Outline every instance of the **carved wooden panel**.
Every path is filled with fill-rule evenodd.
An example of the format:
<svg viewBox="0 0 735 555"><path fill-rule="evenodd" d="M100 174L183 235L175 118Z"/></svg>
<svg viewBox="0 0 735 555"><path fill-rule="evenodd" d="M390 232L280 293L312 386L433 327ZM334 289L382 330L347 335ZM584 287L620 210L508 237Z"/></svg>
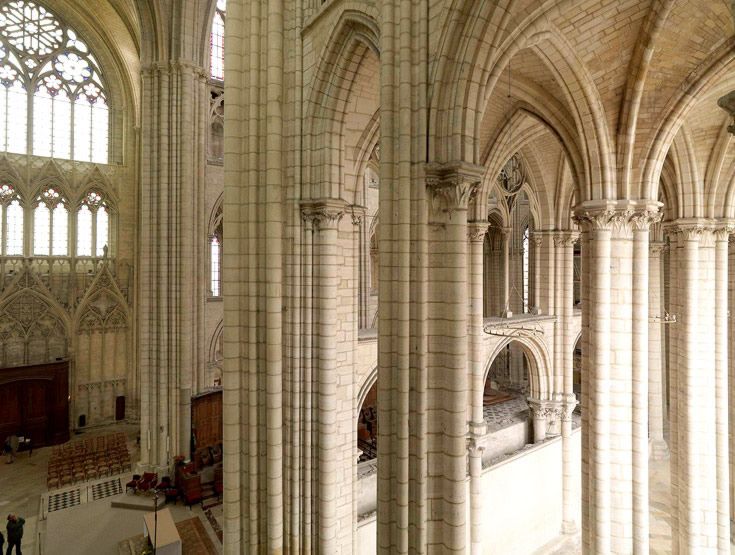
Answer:
<svg viewBox="0 0 735 555"><path fill-rule="evenodd" d="M192 431L196 440L196 447L199 448L216 445L222 441L222 390L216 390L196 396L192 400Z"/></svg>

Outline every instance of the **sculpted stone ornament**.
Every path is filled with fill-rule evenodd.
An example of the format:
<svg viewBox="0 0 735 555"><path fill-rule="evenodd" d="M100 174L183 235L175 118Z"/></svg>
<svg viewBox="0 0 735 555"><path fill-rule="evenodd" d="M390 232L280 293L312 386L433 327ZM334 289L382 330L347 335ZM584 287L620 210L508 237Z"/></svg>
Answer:
<svg viewBox="0 0 735 555"><path fill-rule="evenodd" d="M307 223L312 225L314 230L327 229L337 229L340 221L348 209L345 202L340 199L319 199L312 201L304 201L302 204L302 219Z"/></svg>
<svg viewBox="0 0 735 555"><path fill-rule="evenodd" d="M470 203L479 192L481 180L485 172L484 167L462 162L456 162L447 164L426 164L426 185L430 196L432 208L435 213L442 212L447 213L450 218L455 211L468 209Z"/></svg>
<svg viewBox="0 0 735 555"><path fill-rule="evenodd" d="M468 236L468 240L471 242L479 241L483 241L488 231L489 227L489 222L468 222L468 226L467 230Z"/></svg>
<svg viewBox="0 0 735 555"><path fill-rule="evenodd" d="M660 210L663 204L657 201L637 200L595 200L583 202L575 208L574 220L582 230L589 231L608 230L619 236L632 236L632 232L647 229L653 224L661 220L662 216Z"/></svg>

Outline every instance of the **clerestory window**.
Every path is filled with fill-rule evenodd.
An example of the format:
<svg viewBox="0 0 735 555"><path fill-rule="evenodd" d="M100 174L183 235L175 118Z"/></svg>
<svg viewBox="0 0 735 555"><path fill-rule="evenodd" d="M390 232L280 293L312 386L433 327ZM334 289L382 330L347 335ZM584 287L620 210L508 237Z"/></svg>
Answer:
<svg viewBox="0 0 735 555"><path fill-rule="evenodd" d="M217 0L210 37L210 74L212 78L220 81L224 79L224 38L225 26L226 0Z"/></svg>
<svg viewBox="0 0 735 555"><path fill-rule="evenodd" d="M109 113L106 94L98 62L76 32L64 24L41 5L29 0L0 1L0 150L9 152L101 163L108 163Z"/></svg>

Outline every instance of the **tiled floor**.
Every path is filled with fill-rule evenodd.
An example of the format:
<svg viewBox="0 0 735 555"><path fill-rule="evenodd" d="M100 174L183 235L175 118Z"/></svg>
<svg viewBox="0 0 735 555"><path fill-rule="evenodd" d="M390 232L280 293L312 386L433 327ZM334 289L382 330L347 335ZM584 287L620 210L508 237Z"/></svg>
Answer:
<svg viewBox="0 0 735 555"><path fill-rule="evenodd" d="M48 463L52 449L48 447L34 450L32 455L26 452L20 453L13 464L5 464L5 458L0 458L0 516L13 512L25 518L26 522L24 531L23 550L26 554L32 554L37 552L38 533L38 517L41 508L42 494L46 492L46 479ZM137 460L138 454L135 439L139 428L135 425L122 424L112 426L90 429L81 434L72 435L72 440L81 438L107 434L113 431L123 431L127 434L132 460Z"/></svg>
<svg viewBox="0 0 735 555"><path fill-rule="evenodd" d="M510 424L528 419L529 415L529 408L525 396L521 395L517 395L514 399L483 407L484 419L488 427L489 432L504 428Z"/></svg>
<svg viewBox="0 0 735 555"><path fill-rule="evenodd" d="M0 459L0 515L15 512L26 519L23 547L25 555L39 554L39 546L45 546L44 555L65 555L70 552L68 547L74 544L74 553L81 555L118 555L118 541L140 533L143 511L111 508L111 501L125 499L126 494L121 488L133 473L127 473L121 477L104 478L96 481L79 484L50 492L46 491L46 477L48 462L52 451L51 447L37 449L32 456L22 452L13 464L4 464L6 459ZM138 460L139 454L136 441L138 425L120 424L88 430L71 438L92 437L119 431L125 432L128 439L128 447L133 461ZM176 521L197 517L201 519L205 529L217 550L221 553L221 545L212 526L205 516L200 506L186 507L180 503L169 507ZM59 496L67 491L73 495ZM55 509L49 513L49 505ZM93 527L88 526L91 521L95 523Z"/></svg>

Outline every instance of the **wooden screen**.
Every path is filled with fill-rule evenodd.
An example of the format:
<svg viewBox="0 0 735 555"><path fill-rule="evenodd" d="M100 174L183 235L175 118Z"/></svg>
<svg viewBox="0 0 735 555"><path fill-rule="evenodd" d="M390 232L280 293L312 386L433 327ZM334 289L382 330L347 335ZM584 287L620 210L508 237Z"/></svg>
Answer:
<svg viewBox="0 0 735 555"><path fill-rule="evenodd" d="M222 390L217 390L202 394L192 398L192 433L195 438L197 448L212 446L222 442L223 433L222 408Z"/></svg>
<svg viewBox="0 0 735 555"><path fill-rule="evenodd" d="M12 434L31 438L35 446L52 445L69 441L68 361L53 363L0 369L0 442L4 442L5 438Z"/></svg>

